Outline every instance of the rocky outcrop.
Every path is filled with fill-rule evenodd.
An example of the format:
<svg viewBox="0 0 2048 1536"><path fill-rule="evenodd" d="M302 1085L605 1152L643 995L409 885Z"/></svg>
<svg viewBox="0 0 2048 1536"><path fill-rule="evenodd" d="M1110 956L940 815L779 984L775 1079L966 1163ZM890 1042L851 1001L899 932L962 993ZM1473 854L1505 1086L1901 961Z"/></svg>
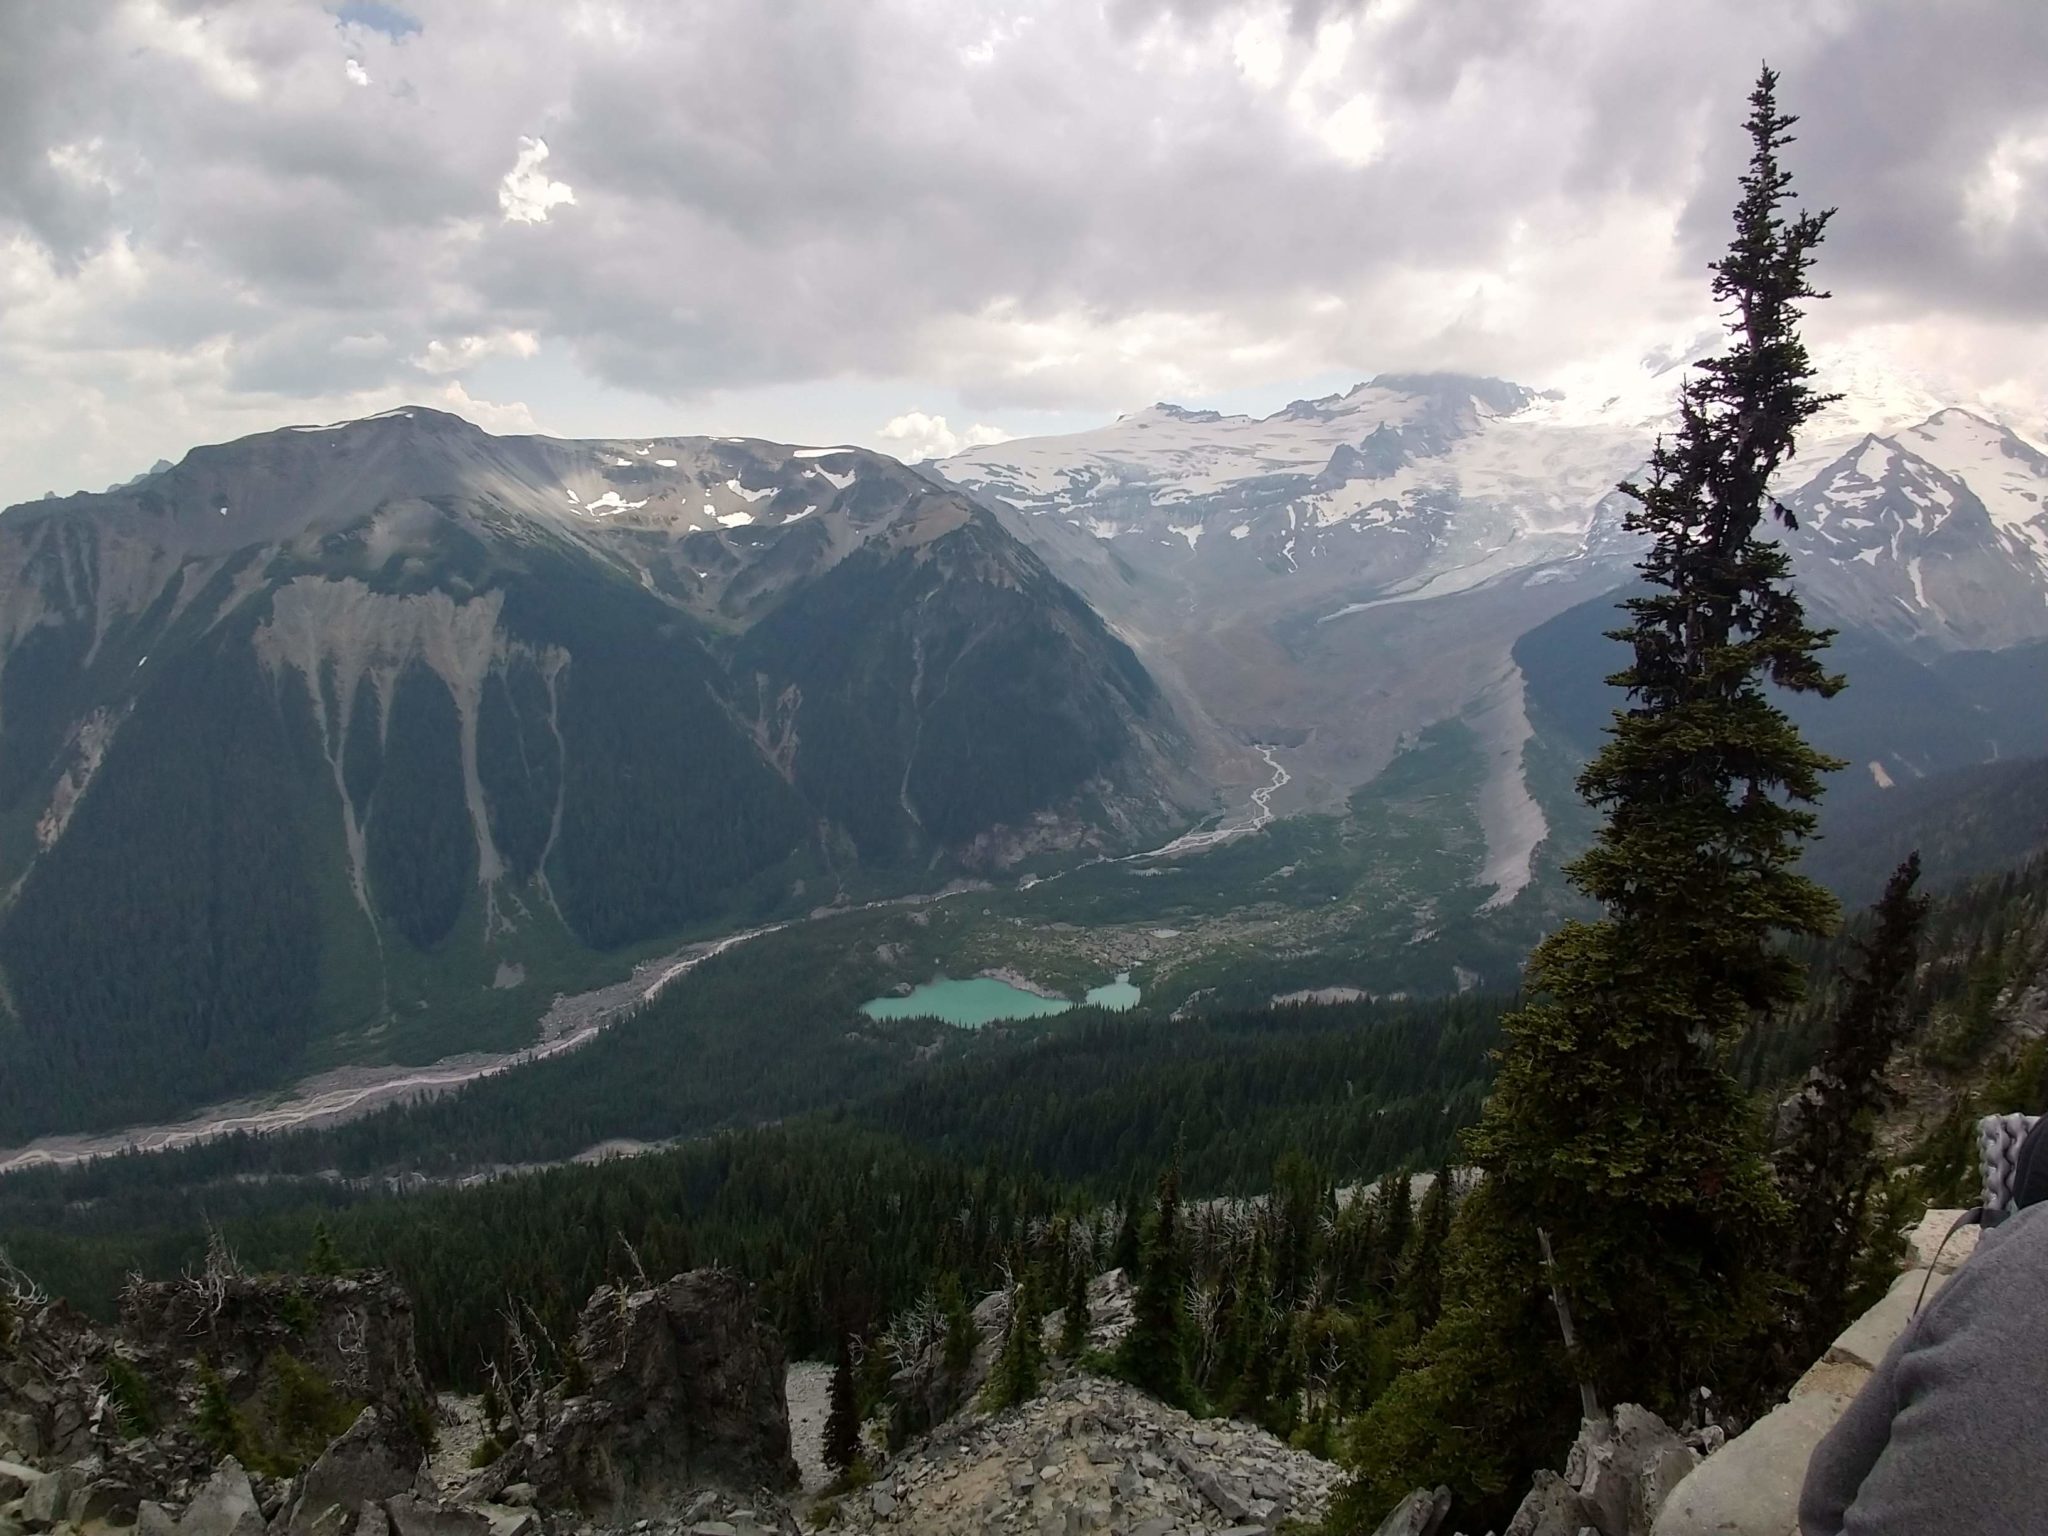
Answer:
<svg viewBox="0 0 2048 1536"><path fill-rule="evenodd" d="M1659 1513L1674 1489L1700 1461L1700 1450L1653 1413L1637 1405L1623 1404L1610 1416L1585 1420L1569 1453L1563 1475L1539 1471L1531 1489L1507 1527L1505 1536L1578 1536L1589 1529L1601 1536L1649 1536Z"/></svg>
<svg viewBox="0 0 2048 1536"><path fill-rule="evenodd" d="M278 1536L348 1536L363 1505L412 1487L433 1429L431 1404L416 1365L410 1303L401 1289L380 1274L333 1277L254 1276L243 1273L217 1241L200 1274L127 1287L119 1328L105 1331L35 1293L11 1294L9 1346L0 1362L0 1529L45 1530L135 1526L146 1536L260 1536L275 1523Z"/></svg>
<svg viewBox="0 0 2048 1536"><path fill-rule="evenodd" d="M96 1446L96 1425L107 1410L101 1401L100 1380L108 1344L84 1317L62 1303L27 1294L9 1302L8 1344L0 1353L0 1456L27 1463L68 1461L89 1455Z"/></svg>
<svg viewBox="0 0 2048 1536"><path fill-rule="evenodd" d="M757 1320L750 1295L729 1274L703 1270L634 1292L605 1288L593 1295L564 1354L576 1391L555 1382L518 1404L519 1439L513 1450L459 1488L437 1486L426 1452L436 1419L415 1359L410 1302L386 1277L259 1277L242 1274L217 1243L200 1275L127 1289L119 1331L107 1334L46 1300L12 1301L0 1396L0 1536L134 1528L139 1536L543 1536L541 1506L611 1512L661 1501L734 1518L707 1536L740 1536L738 1516L794 1534L777 1492L794 1484L780 1339Z"/></svg>
<svg viewBox="0 0 2048 1536"><path fill-rule="evenodd" d="M531 1485L543 1506L608 1511L650 1506L669 1495L710 1482L741 1488L788 1489L797 1484L784 1391L785 1361L780 1337L758 1319L752 1297L739 1280L721 1270L698 1270L644 1290L601 1287L583 1309L572 1347L587 1385L572 1394L552 1387L521 1409L522 1432L516 1444L465 1488L466 1497L493 1499L514 1483Z"/></svg>
<svg viewBox="0 0 2048 1536"><path fill-rule="evenodd" d="M1430 1490L1418 1489L1405 1498L1386 1518L1375 1531L1374 1536L1434 1536L1448 1513L1452 1500L1447 1486Z"/></svg>
<svg viewBox="0 0 2048 1536"><path fill-rule="evenodd" d="M395 1452L417 1460L431 1434L432 1401L418 1367L411 1300L396 1282L379 1271L332 1277L247 1275L216 1257L201 1276L130 1284L121 1300L120 1334L137 1367L180 1419L202 1396L201 1365L219 1381L231 1406L259 1414L266 1392L285 1389L278 1377L289 1373L293 1386L316 1381L337 1404L374 1408ZM356 1411L342 1411L340 1425L353 1423Z"/></svg>
<svg viewBox="0 0 2048 1536"><path fill-rule="evenodd" d="M998 1533L1126 1532L1126 1536L1269 1530L1284 1520L1318 1521L1341 1475L1338 1468L1244 1423L1196 1420L1123 1384L1078 1373L1052 1385L1042 1396L992 1417L970 1408L891 1461L871 1486L846 1495L837 1513L853 1530L914 1532L918 1536L994 1536Z"/></svg>

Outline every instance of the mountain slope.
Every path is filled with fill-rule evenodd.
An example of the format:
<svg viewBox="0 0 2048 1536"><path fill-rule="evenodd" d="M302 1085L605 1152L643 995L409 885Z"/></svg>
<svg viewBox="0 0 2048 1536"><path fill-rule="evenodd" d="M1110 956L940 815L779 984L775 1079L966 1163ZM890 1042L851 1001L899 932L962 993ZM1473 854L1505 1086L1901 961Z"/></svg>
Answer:
<svg viewBox="0 0 2048 1536"><path fill-rule="evenodd" d="M1175 715L1129 650L985 510L878 455L696 438L634 444L495 438L449 416L415 411L210 447L120 492L17 507L0 518L0 951L12 1017L0 1026L0 1134L128 1120L267 1085L309 1065L519 1043L556 989L618 967L603 955L701 927L1052 852L1124 848L1183 826L1194 798Z"/></svg>

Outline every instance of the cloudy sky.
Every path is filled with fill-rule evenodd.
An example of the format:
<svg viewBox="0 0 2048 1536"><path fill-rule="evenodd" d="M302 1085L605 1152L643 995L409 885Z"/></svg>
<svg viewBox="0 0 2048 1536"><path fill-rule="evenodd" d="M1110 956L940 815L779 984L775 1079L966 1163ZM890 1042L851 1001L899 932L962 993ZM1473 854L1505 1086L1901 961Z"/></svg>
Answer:
<svg viewBox="0 0 2048 1536"><path fill-rule="evenodd" d="M1392 368L1455 367L1546 385L1617 367L1699 332L1706 262L1724 235L1747 83L1768 56L1805 121L1790 160L1811 200L1841 206L1821 275L1839 296L1815 317L1818 332L2041 424L2048 395L2048 6L2033 0L938 0L56 0L0 5L0 502L120 480L197 442L418 401L457 410L490 428L581 435L743 432L807 442L862 441L910 456L983 439L1088 426L1158 398L1262 411Z"/></svg>

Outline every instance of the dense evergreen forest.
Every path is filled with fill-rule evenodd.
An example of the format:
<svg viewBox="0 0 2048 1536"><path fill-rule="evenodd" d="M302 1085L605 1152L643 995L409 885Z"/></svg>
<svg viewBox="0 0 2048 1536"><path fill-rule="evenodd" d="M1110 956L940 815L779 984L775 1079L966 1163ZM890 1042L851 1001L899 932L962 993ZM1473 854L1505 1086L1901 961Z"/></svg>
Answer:
<svg viewBox="0 0 2048 1536"><path fill-rule="evenodd" d="M621 1255L603 1252L616 1231L654 1268L688 1255L737 1265L770 1289L775 1314L799 1349L822 1347L820 1277L872 1270L859 1311L902 1305L948 1253L942 1229L978 1198L992 1202L991 1231L1070 1202L1094 1211L1145 1185L1181 1143L1191 1189L1205 1195L1263 1188L1282 1155L1309 1148L1334 1181L1366 1180L1398 1165L1435 1166L1482 1100L1499 1001L1469 999L1414 1005L1356 1003L1176 1020L1075 1014L1038 1033L992 1039L967 1058L939 1056L916 1077L775 1129L731 1132L650 1155L448 1187L391 1169L477 1166L460 1142L483 1113L460 1096L311 1135L229 1138L172 1155L123 1157L0 1178L0 1226L16 1259L77 1303L103 1311L126 1272L168 1273L196 1260L214 1224L252 1261L292 1263L322 1215L351 1259L390 1265L417 1294L427 1356L450 1379L468 1379L513 1274L517 1293L571 1309ZM989 1281L1004 1242L975 1240L960 1265L977 1284ZM713 1079L703 1093L745 1094L753 1068L722 1078L717 1051L697 1064ZM726 1120L766 1119L778 1099L739 1100ZM858 1236L821 1248L837 1211ZM929 1024L905 1026L918 1038L960 1033Z"/></svg>

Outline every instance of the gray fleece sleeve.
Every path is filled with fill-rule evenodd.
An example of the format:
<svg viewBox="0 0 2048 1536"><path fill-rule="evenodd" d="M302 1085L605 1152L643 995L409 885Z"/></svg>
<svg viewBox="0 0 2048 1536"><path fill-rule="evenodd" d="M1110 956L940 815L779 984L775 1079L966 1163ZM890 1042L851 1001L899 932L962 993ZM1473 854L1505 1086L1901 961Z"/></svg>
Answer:
<svg viewBox="0 0 2048 1536"><path fill-rule="evenodd" d="M1929 1301L1813 1456L1802 1497L1801 1524L1806 1536L2008 1536L2048 1531L2048 1417L2036 1408L2048 1375L2048 1204L2031 1207L1983 1236L1977 1251Z"/></svg>
<svg viewBox="0 0 2048 1536"><path fill-rule="evenodd" d="M1889 1442L1896 1405L1896 1382L1899 1360L1913 1331L1910 1326L1894 1343L1869 1380L1813 1452L1798 1507L1800 1536L1842 1536L1847 1512Z"/></svg>

